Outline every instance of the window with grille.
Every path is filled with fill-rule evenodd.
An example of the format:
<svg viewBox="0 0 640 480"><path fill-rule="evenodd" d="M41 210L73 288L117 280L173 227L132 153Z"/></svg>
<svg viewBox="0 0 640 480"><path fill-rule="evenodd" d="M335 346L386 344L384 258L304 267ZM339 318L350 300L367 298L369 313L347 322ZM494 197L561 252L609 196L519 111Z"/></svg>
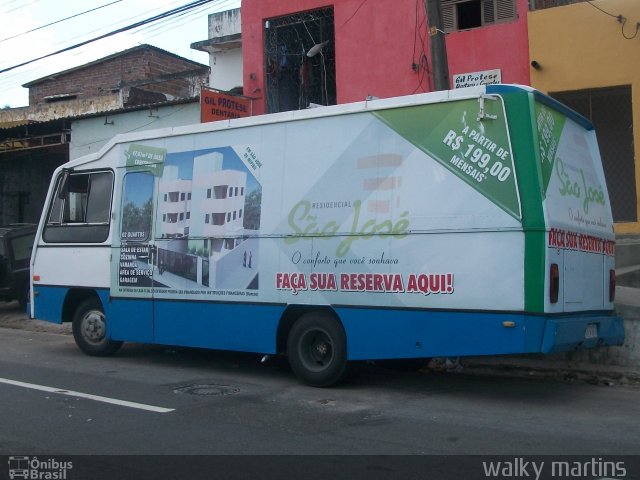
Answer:
<svg viewBox="0 0 640 480"><path fill-rule="evenodd" d="M442 0L442 20L445 31L465 30L513 20L517 18L515 0Z"/></svg>
<svg viewBox="0 0 640 480"><path fill-rule="evenodd" d="M637 222L637 196L635 180L635 169L634 156L632 101L630 85L613 87L575 91L550 93L550 95L589 119L594 125L601 155L614 218L615 222Z"/></svg>
<svg viewBox="0 0 640 480"><path fill-rule="evenodd" d="M264 27L265 49L265 70L266 106L269 113L303 109L307 108L311 105L336 105L334 18L333 6L320 9L298 13L265 21Z"/></svg>

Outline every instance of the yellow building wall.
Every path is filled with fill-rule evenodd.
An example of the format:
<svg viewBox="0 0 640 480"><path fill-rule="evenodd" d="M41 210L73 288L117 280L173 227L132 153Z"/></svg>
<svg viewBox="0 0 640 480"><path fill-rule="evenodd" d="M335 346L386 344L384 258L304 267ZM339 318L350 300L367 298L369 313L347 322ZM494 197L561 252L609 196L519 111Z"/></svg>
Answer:
<svg viewBox="0 0 640 480"><path fill-rule="evenodd" d="M633 39L624 39L622 24L614 16L621 15L627 19L623 29L626 37L633 37L640 19L640 0L593 0L591 5L586 2L528 12L529 43L530 59L540 63L540 70L531 69L531 86L543 92L570 91L624 85L631 85L633 120L634 128L636 192L640 193L640 168L637 151L640 147L640 30ZM615 223L616 234L640 234L640 222ZM640 214L640 202L636 196L638 216Z"/></svg>

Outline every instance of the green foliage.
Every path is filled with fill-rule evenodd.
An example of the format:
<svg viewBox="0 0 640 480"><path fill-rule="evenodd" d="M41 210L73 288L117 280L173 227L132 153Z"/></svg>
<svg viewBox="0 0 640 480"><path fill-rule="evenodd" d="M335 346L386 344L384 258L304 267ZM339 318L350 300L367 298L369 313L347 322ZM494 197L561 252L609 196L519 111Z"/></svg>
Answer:
<svg viewBox="0 0 640 480"><path fill-rule="evenodd" d="M247 196L245 200L245 209L243 223L244 228L250 230L259 230L260 226L260 221L262 197L261 189L252 190Z"/></svg>
<svg viewBox="0 0 640 480"><path fill-rule="evenodd" d="M148 199L140 208L132 202L127 202L124 206L123 211L122 228L122 232L143 232L150 233L151 229L153 207L151 199Z"/></svg>

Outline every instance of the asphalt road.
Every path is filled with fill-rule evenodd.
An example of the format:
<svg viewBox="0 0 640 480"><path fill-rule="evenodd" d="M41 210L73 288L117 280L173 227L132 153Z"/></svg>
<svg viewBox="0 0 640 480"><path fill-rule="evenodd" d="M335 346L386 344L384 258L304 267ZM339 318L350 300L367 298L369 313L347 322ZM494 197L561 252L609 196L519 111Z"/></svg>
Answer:
<svg viewBox="0 0 640 480"><path fill-rule="evenodd" d="M80 455L309 454L403 455L408 454L546 455L627 455L640 453L640 389L632 386L607 386L528 379L427 372L400 372L368 365L353 382L332 389L316 389L299 384L282 360L261 364L259 356L128 344L112 358L93 358L80 353L70 335L0 328L0 455L39 453Z"/></svg>

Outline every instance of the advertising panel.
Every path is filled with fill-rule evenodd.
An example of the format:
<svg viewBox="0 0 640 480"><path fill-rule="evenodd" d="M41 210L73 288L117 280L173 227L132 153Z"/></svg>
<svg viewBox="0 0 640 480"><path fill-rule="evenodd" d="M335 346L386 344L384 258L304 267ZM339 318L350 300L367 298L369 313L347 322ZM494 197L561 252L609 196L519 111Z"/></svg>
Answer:
<svg viewBox="0 0 640 480"><path fill-rule="evenodd" d="M594 130L586 130L574 121L540 102L535 102L535 115L546 209L549 216L550 223L571 232L585 232L613 240L613 223L606 184Z"/></svg>
<svg viewBox="0 0 640 480"><path fill-rule="evenodd" d="M523 236L520 221L520 204L504 110L500 100L491 101L487 113L493 118L480 118L478 99L453 101L444 108L438 104L261 125L203 133L149 142L148 149L167 148L161 175L135 179L136 196L147 190L147 197L136 202L142 214L155 197L153 219L153 255L136 258L136 271L147 279L133 286L114 273L112 280L117 296L135 296L152 292L155 298L230 301L264 301L269 302L452 308L496 308L498 296L503 309L517 310L523 308ZM136 172L129 166L122 196L127 205L126 179ZM143 248L144 240L135 245L127 242L127 248ZM492 265L492 269L478 268L480 264ZM129 229L122 227L122 240Z"/></svg>
<svg viewBox="0 0 640 480"><path fill-rule="evenodd" d="M201 90L201 123L219 120L226 120L251 116L251 98L236 95L232 95L224 92L208 89L203 87Z"/></svg>

